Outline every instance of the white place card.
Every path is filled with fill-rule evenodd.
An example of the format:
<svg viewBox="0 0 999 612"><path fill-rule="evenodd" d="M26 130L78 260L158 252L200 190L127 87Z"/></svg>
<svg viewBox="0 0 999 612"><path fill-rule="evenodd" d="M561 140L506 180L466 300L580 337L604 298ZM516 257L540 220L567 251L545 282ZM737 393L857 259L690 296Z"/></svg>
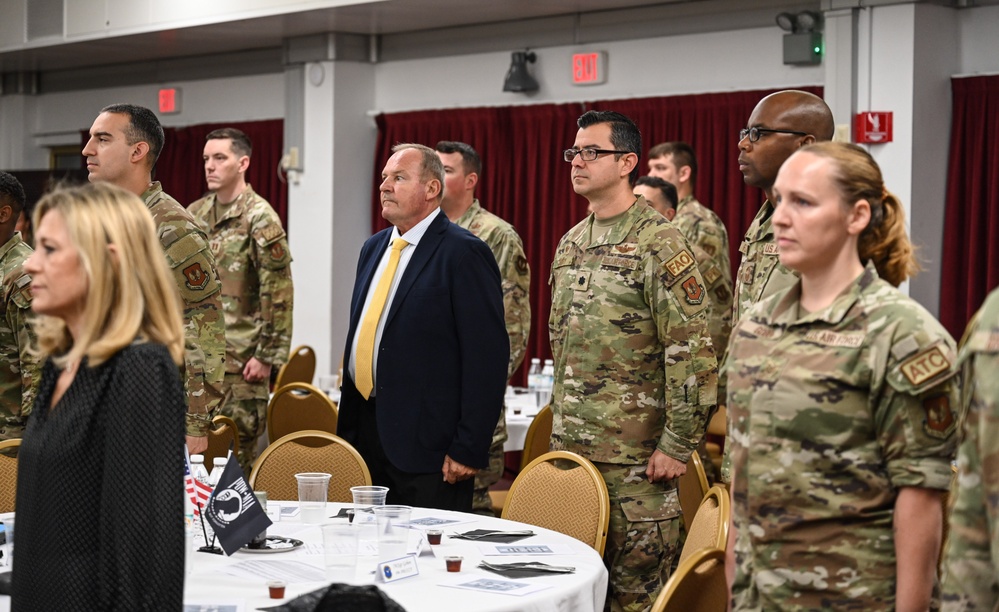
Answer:
<svg viewBox="0 0 999 612"><path fill-rule="evenodd" d="M440 586L513 596L523 596L550 588L550 585L542 583L512 580L501 578L492 577L486 574L471 572L461 576L438 583Z"/></svg>
<svg viewBox="0 0 999 612"><path fill-rule="evenodd" d="M441 528L445 526L450 527L459 524L472 522L472 519L464 520L456 518L446 517L438 517L430 516L411 520L408 525L412 527L423 529Z"/></svg>
<svg viewBox="0 0 999 612"><path fill-rule="evenodd" d="M523 544L514 543L512 544L479 544L480 553L487 556L524 556L547 555L575 555L574 551L569 546L565 545L541 543Z"/></svg>
<svg viewBox="0 0 999 612"><path fill-rule="evenodd" d="M415 558L411 554L401 558L380 563L378 565L377 573L382 581L387 583L418 575L419 569Z"/></svg>
<svg viewBox="0 0 999 612"><path fill-rule="evenodd" d="M217 600L208 600L200 599L198 600L185 600L183 606L182 612L244 612L245 609L243 601Z"/></svg>

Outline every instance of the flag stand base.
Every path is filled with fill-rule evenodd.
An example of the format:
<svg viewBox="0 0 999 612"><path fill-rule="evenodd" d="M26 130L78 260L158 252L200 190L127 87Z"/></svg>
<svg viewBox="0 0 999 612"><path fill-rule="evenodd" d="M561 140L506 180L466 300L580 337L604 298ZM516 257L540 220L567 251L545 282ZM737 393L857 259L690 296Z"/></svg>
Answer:
<svg viewBox="0 0 999 612"><path fill-rule="evenodd" d="M201 552L214 554L223 555L224 551L220 548L216 546L203 546L198 548L198 552Z"/></svg>

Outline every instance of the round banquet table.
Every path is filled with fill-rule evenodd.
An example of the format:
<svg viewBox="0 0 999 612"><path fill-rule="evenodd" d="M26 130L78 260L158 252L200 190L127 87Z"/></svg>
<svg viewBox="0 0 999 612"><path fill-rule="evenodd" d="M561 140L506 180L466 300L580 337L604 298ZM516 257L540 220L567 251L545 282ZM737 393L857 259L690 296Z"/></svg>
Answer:
<svg viewBox="0 0 999 612"><path fill-rule="evenodd" d="M428 517L458 520L462 522L443 526L444 536L441 545L432 547L434 554L425 553L417 557L419 575L388 583L376 582L373 571L378 561L376 556L359 556L353 584L375 584L407 611L461 612L518 611L601 611L605 600L608 575L600 557L593 548L569 536L526 524L478 515L419 508L414 508L412 520ZM230 557L195 552L193 567L185 587L185 604L242 603L247 611L278 604L322 586L328 581L288 582L286 589L286 598L281 600L269 599L266 576L240 577L224 572L229 567L246 561L259 562L255 571L265 574L265 563L275 561L294 561L314 566L321 571L324 562L320 526L302 524L297 517L281 519L268 529L268 534L290 537L305 542L303 547L277 554L238 552ZM444 586L439 583L460 579L486 578L504 580L510 579L476 568L483 559L497 563L540 561L548 564L575 567L575 574L557 574L528 578L521 581L546 586L543 590L521 596L467 590ZM564 554L537 556L486 556L479 547L487 544L448 537L455 532L464 532L474 529L492 529L510 531L532 529L537 535L518 541L518 545L548 543ZM443 555L458 554L464 557L461 574L446 573ZM330 503L328 514L333 517L343 505ZM292 507L294 502L269 502Z"/></svg>

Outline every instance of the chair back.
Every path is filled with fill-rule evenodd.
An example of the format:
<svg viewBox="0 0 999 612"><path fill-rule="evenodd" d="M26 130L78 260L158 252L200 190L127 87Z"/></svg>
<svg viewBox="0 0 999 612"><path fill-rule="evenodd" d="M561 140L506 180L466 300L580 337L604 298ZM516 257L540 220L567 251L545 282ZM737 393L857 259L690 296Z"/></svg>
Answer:
<svg viewBox="0 0 999 612"><path fill-rule="evenodd" d="M670 577L651 609L652 612L726 612L728 605L728 590L725 573L725 550L709 548L700 550L688 559L680 562L678 568Z"/></svg>
<svg viewBox="0 0 999 612"><path fill-rule="evenodd" d="M356 486L370 486L372 482L370 473L363 459L355 448L344 440L328 432L309 430L286 435L267 447L255 461L248 484L256 491L266 491L270 500L298 500L298 490L295 474L306 472L323 472L331 474L327 501L346 503L354 501L349 488Z"/></svg>
<svg viewBox="0 0 999 612"><path fill-rule="evenodd" d="M212 427L208 433L208 447L203 453L206 467L213 465L213 460L218 457L226 457L231 444L234 452L239 452L238 430L236 424L231 418L224 415L217 415L212 420Z"/></svg>
<svg viewBox="0 0 999 612"><path fill-rule="evenodd" d="M528 465L513 482L502 512L502 518L538 526L569 535L593 547L599 554L603 554L607 536L610 508L608 490L601 474L588 460L576 454L564 451L552 451L537 458ZM569 469L563 469L563 464L568 464Z"/></svg>
<svg viewBox="0 0 999 612"><path fill-rule="evenodd" d="M731 515L731 508L728 490L719 485L715 485L707 492L689 529L679 559L680 564L700 550L711 548L724 551L727 546L729 524Z"/></svg>
<svg viewBox="0 0 999 612"><path fill-rule="evenodd" d="M318 430L336 434L338 412L336 406L326 393L308 383L289 383L276 391L269 402L267 412L267 420L268 442L272 443L290 433L306 430Z"/></svg>
<svg viewBox="0 0 999 612"><path fill-rule="evenodd" d="M683 514L685 527L689 531L703 499L709 487L703 463L698 453L694 451L688 460L685 474L679 477L677 484L679 500Z"/></svg>
<svg viewBox="0 0 999 612"><path fill-rule="evenodd" d="M18 460L16 456L10 456L6 454L0 454L0 513L14 512L17 486L17 482ZM0 442L0 451L4 451L8 449L14 449L15 454L21 443L21 439L17 438Z"/></svg>
<svg viewBox="0 0 999 612"><path fill-rule="evenodd" d="M553 417L550 403L541 409L531 422L526 433L525 442L521 460L521 472L529 464L537 458L549 452Z"/></svg>
<svg viewBox="0 0 999 612"><path fill-rule="evenodd" d="M312 383L314 377L316 365L316 356L314 350L309 345L301 345L292 350L288 361L279 370L275 383L274 390L278 390L283 386L293 382Z"/></svg>

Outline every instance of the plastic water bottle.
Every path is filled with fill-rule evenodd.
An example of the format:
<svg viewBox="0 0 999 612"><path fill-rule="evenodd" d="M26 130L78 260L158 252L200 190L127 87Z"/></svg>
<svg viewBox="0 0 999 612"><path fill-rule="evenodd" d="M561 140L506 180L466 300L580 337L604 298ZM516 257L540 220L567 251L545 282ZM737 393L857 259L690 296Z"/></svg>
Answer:
<svg viewBox="0 0 999 612"><path fill-rule="evenodd" d="M542 370L541 379L541 400L538 405L542 406L547 405L550 401L554 383L554 364L552 359L546 359Z"/></svg>
<svg viewBox="0 0 999 612"><path fill-rule="evenodd" d="M213 492L221 477L227 462L227 457L216 457L213 461L213 468L209 475L208 481L213 490Z"/></svg>
<svg viewBox="0 0 999 612"><path fill-rule="evenodd" d="M528 391L533 394L540 407L541 383L542 368L540 358L532 358L530 364L528 375Z"/></svg>

